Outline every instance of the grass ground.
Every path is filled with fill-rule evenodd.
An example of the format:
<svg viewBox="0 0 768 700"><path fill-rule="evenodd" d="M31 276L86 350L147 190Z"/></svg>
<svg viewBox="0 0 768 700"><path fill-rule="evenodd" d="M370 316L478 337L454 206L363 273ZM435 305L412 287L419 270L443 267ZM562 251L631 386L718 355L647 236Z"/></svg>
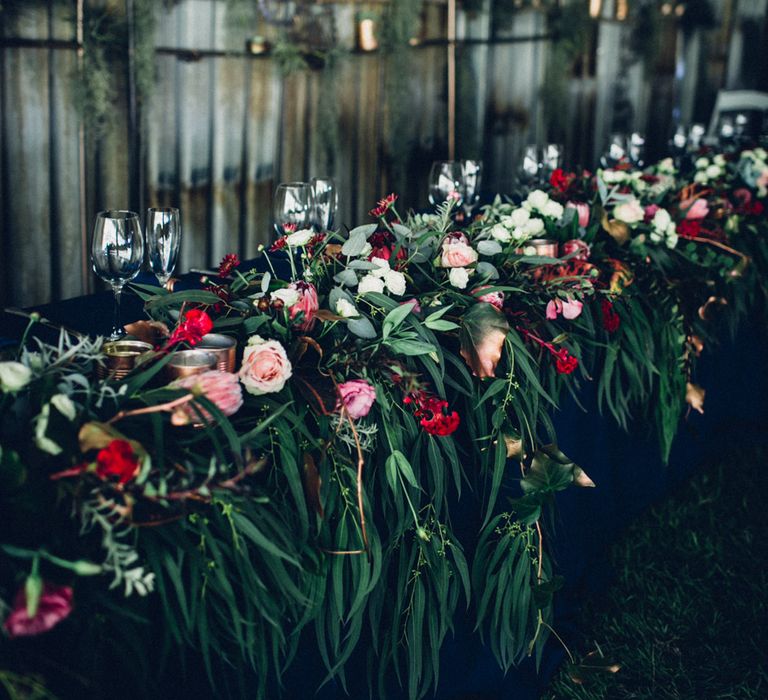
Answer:
<svg viewBox="0 0 768 700"><path fill-rule="evenodd" d="M583 631L572 652L583 667L566 664L551 684L542 700L764 700L768 699L768 450L751 450L709 468L681 488L671 499L662 503L637 521L611 550L611 561L617 578L601 599L588 602L581 616L579 629ZM618 672L586 667L608 667L620 665Z"/></svg>

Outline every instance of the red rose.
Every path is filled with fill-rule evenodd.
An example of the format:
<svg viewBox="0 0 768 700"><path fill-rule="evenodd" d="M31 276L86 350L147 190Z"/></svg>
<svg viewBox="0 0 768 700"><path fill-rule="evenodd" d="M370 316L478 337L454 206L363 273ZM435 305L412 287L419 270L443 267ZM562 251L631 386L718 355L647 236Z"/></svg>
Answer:
<svg viewBox="0 0 768 700"><path fill-rule="evenodd" d="M565 173L562 168L555 169L550 177L550 185L557 190L562 193L566 192L575 178L574 173Z"/></svg>
<svg viewBox="0 0 768 700"><path fill-rule="evenodd" d="M701 229L701 221L697 219L686 219L677 224L677 233L683 238L690 239L698 237Z"/></svg>
<svg viewBox="0 0 768 700"><path fill-rule="evenodd" d="M139 468L139 461L129 442L125 440L115 439L105 448L98 452L96 462L96 474L101 478L117 477L120 484L125 484L137 475Z"/></svg>

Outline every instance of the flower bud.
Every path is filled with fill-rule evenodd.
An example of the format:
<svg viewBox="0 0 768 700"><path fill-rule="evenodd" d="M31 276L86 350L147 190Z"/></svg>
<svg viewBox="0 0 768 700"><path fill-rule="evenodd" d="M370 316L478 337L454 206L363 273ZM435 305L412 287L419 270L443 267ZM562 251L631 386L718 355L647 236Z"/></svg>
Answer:
<svg viewBox="0 0 768 700"><path fill-rule="evenodd" d="M91 576L101 574L103 570L102 566L86 560L78 560L72 564L72 569L78 576Z"/></svg>
<svg viewBox="0 0 768 700"><path fill-rule="evenodd" d="M0 391L7 393L14 393L22 389L31 381L32 373L28 367L21 363L12 361L0 362Z"/></svg>

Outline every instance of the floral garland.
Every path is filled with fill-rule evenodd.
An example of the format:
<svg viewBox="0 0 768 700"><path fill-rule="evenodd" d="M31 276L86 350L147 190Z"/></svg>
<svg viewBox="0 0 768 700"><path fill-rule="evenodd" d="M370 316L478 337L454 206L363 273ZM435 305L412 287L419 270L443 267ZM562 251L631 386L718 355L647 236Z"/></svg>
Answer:
<svg viewBox="0 0 768 700"><path fill-rule="evenodd" d="M300 630L312 625L327 672L346 685L346 663L369 650L372 689L383 696L393 669L411 698L423 697L437 681L437 653L461 601L473 602L478 624L503 669L541 651L552 629L552 597L561 584L548 557L543 515L560 489L596 486L557 446L551 417L561 396L591 382L601 405L624 427L642 420L654 425L665 459L685 408L703 411L704 390L695 383L695 360L717 332L716 316L727 307L737 319L765 292L760 272L768 268L764 206L768 188L768 157L760 148L739 153L700 154L682 174L670 158L640 172L626 164L593 174L554 172L547 187L516 201L498 197L473 220L460 220L452 199L430 214L401 215L391 194L370 211L374 220L347 233L290 231L269 248L259 269L245 269L230 255L202 289L172 293L136 285L150 319L128 327L155 347L123 381L92 379L94 368L104 361L100 342L62 334L57 346L23 340L15 360L0 363L0 612L8 638L42 633L70 616L81 576L107 577L139 609L156 592L170 641L200 650L211 679L234 658L256 669L260 695L297 648ZM214 371L166 384L160 377L178 347L195 346L211 330L236 336L242 348L237 374ZM455 532L458 498L471 505L480 526L474 540L460 542Z"/></svg>

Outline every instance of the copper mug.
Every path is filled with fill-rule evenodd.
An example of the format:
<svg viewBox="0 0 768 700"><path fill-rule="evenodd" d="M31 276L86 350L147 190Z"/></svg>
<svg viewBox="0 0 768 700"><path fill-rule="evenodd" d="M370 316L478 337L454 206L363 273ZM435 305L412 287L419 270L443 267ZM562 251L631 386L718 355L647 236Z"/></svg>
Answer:
<svg viewBox="0 0 768 700"><path fill-rule="evenodd" d="M96 368L96 374L98 378L120 380L124 378L135 368L140 357L153 350L153 346L149 343L137 340L117 340L103 344L102 350L106 357L104 364L98 364Z"/></svg>
<svg viewBox="0 0 768 700"><path fill-rule="evenodd" d="M537 256L556 258L558 257L558 242L548 239L533 239L525 243L526 247L531 246L535 248Z"/></svg>
<svg viewBox="0 0 768 700"><path fill-rule="evenodd" d="M210 333L205 335L196 347L215 356L216 360L216 369L225 372L235 372L236 341L233 337L222 334L214 333Z"/></svg>
<svg viewBox="0 0 768 700"><path fill-rule="evenodd" d="M174 352L172 357L166 366L166 376L169 381L199 374L216 368L216 357L211 353L204 350L195 349L193 350L185 350Z"/></svg>

